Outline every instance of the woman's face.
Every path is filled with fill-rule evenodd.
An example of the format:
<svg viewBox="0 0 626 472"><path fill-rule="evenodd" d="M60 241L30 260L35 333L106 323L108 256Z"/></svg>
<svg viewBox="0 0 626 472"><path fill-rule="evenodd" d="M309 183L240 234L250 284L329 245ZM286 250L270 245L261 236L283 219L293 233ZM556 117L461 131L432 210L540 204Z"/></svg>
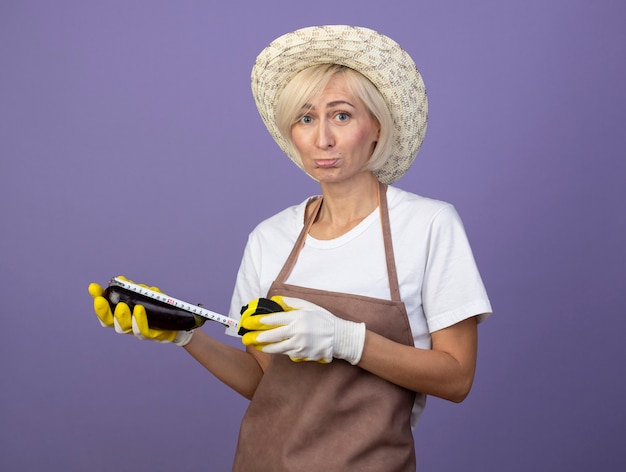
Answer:
<svg viewBox="0 0 626 472"><path fill-rule="evenodd" d="M348 180L363 171L373 151L379 135L379 126L362 101L350 93L343 74L336 74L328 83L324 90L303 108L301 117L292 127L291 132L292 140L300 155L305 171L321 183L340 182Z"/></svg>

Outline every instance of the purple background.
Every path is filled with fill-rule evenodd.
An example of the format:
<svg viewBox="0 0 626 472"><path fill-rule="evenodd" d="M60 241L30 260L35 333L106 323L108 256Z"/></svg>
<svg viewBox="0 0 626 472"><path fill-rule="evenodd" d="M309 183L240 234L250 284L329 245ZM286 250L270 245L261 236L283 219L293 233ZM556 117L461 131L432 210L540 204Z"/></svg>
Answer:
<svg viewBox="0 0 626 472"><path fill-rule="evenodd" d="M0 345L0 463L4 470L124 471L229 470L245 401L215 380L178 348L137 341L101 328L93 314L87 284L121 274L158 286L176 296L226 312L246 235L258 221L317 192L317 186L283 156L262 125L249 90L249 74L255 56L270 40L287 31L315 24L350 23L371 27L392 36L414 57L426 81L431 109L427 138L415 165L396 185L408 190L453 202L462 215L496 313L480 330L479 366L472 395L460 406L432 398L415 435L420 471L626 470L626 435L624 330L625 148L626 7L619 0L431 1L288 2L284 1L3 1L0 5L0 167L2 341ZM229 343L218 324L204 329Z"/></svg>

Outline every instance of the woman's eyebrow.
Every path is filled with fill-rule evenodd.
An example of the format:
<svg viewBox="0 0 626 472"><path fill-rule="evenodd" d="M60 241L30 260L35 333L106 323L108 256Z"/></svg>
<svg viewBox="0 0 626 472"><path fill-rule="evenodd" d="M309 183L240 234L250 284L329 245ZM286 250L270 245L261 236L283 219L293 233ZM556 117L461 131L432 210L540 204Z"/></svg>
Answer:
<svg viewBox="0 0 626 472"><path fill-rule="evenodd" d="M344 100L336 100L328 103L327 104L328 107L333 107L343 105L347 105L353 108L355 108L355 107L351 102Z"/></svg>
<svg viewBox="0 0 626 472"><path fill-rule="evenodd" d="M330 108L342 105L347 105L353 108L355 108L355 107L351 102L344 100L336 100L326 103L326 107ZM315 106L309 103L306 103L302 106L302 110L315 110Z"/></svg>

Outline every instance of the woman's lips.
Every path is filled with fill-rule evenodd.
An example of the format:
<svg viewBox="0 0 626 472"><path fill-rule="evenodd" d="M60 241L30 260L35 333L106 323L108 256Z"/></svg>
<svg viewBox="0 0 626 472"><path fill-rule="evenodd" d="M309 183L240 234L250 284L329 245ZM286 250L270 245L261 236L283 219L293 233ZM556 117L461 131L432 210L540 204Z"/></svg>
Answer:
<svg viewBox="0 0 626 472"><path fill-rule="evenodd" d="M338 159L317 159L313 161L318 168L330 168L335 166L335 165L338 161Z"/></svg>

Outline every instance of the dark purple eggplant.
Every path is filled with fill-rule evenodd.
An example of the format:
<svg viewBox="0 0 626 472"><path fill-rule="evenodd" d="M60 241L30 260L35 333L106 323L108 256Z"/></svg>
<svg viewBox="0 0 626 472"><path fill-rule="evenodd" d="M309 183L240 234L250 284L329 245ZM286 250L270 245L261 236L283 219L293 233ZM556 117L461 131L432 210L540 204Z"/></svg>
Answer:
<svg viewBox="0 0 626 472"><path fill-rule="evenodd" d="M132 311L135 305L141 305L145 308L148 320L148 324L152 328L167 330L191 330L201 326L207 319L180 309L168 304L134 292L116 285L110 285L106 289L103 295L109 302L113 311L116 305L121 302L126 303Z"/></svg>

